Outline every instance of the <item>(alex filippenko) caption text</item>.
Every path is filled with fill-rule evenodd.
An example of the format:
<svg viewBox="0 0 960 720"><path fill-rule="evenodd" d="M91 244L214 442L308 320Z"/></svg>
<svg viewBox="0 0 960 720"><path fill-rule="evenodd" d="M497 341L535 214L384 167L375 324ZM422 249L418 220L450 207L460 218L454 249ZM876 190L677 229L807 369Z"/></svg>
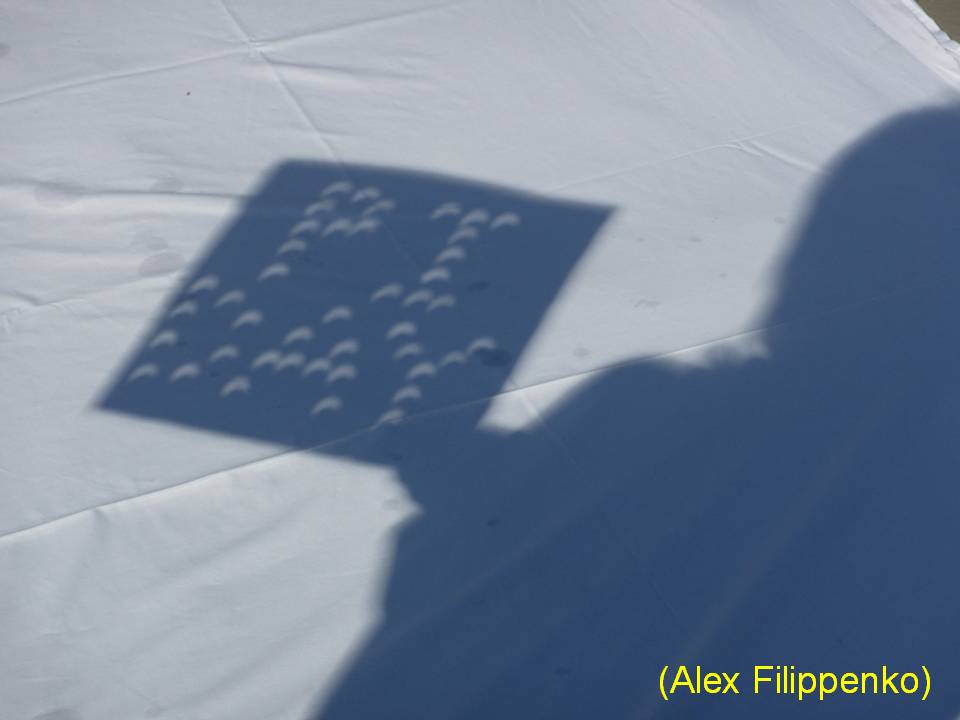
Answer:
<svg viewBox="0 0 960 720"><path fill-rule="evenodd" d="M847 695L915 696L921 701L926 700L931 690L931 677L926 665L921 665L918 672L894 670L883 664L879 671L857 672L815 672L798 670L796 665L754 665L745 677L744 672L708 671L699 665L665 665L660 674L660 692L664 700L686 695L779 695L799 701L808 700L826 701L833 697Z"/></svg>

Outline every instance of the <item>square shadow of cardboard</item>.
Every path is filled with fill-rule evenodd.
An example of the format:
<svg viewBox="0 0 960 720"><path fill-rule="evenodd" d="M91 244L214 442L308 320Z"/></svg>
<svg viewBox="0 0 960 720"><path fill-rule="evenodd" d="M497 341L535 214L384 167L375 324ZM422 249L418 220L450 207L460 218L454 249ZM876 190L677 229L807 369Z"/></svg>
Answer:
<svg viewBox="0 0 960 720"><path fill-rule="evenodd" d="M610 213L609 207L542 197L501 187L415 171L311 162L286 162L273 171L230 226L184 278L100 400L103 409L296 447L317 447L377 425L398 423L414 415L493 396L508 385L511 370L564 282Z"/></svg>

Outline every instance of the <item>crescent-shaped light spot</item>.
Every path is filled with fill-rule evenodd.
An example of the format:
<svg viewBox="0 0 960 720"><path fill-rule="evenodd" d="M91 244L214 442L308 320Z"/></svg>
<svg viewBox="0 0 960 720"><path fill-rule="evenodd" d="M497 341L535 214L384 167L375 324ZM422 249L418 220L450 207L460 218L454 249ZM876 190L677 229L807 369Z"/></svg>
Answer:
<svg viewBox="0 0 960 720"><path fill-rule="evenodd" d="M276 370L283 370L289 368L294 368L302 366L306 359L304 354L299 352L292 352L284 356L276 366Z"/></svg>
<svg viewBox="0 0 960 720"><path fill-rule="evenodd" d="M307 243L299 238L291 238L280 245L277 251L277 254L283 254L291 252L303 252L307 250Z"/></svg>
<svg viewBox="0 0 960 720"><path fill-rule="evenodd" d="M356 354L359 350L360 345L357 339L349 338L344 340L337 342L328 353L328 357L335 358L340 355L347 354Z"/></svg>
<svg viewBox="0 0 960 720"><path fill-rule="evenodd" d="M422 274L421 279L421 283L427 283L435 281L440 281L449 282L452 275L449 269L445 267L435 267Z"/></svg>
<svg viewBox="0 0 960 720"><path fill-rule="evenodd" d="M289 235L291 236L295 236L299 234L310 233L314 233L319 231L321 227L321 223L314 219L307 219L299 222L290 230Z"/></svg>
<svg viewBox="0 0 960 720"><path fill-rule="evenodd" d="M409 321L402 321L396 323L388 329L385 335L385 339L389 340L405 336L412 336L416 334L417 328L413 322Z"/></svg>
<svg viewBox="0 0 960 720"><path fill-rule="evenodd" d="M284 277L290 274L290 269L288 265L279 262L267 266L259 275L259 281L263 281L272 277Z"/></svg>
<svg viewBox="0 0 960 720"><path fill-rule="evenodd" d="M165 330L160 332L150 341L149 345L150 349L168 345L174 345L177 341L179 336L174 330Z"/></svg>
<svg viewBox="0 0 960 720"><path fill-rule="evenodd" d="M251 383L248 377L241 375L233 378L226 383L221 390L220 395L223 398L235 393L248 393L251 388Z"/></svg>
<svg viewBox="0 0 960 720"><path fill-rule="evenodd" d="M472 240L479 237L479 232L472 224L467 226L461 227L451 234L448 240L448 244L452 244L464 240Z"/></svg>
<svg viewBox="0 0 960 720"><path fill-rule="evenodd" d="M431 362L427 361L423 361L418 363L407 372L406 379L409 380L413 380L419 377L431 377L436 375L436 366Z"/></svg>
<svg viewBox="0 0 960 720"><path fill-rule="evenodd" d="M323 236L332 235L336 232L349 232L353 225L349 218L338 218L323 229Z"/></svg>
<svg viewBox="0 0 960 720"><path fill-rule="evenodd" d="M269 365L275 370L278 368L283 358L283 354L276 350L271 349L263 352L258 355L251 364L251 369L257 369L265 365Z"/></svg>
<svg viewBox="0 0 960 720"><path fill-rule="evenodd" d="M440 367L445 367L452 364L466 364L467 360L467 357L465 353L460 351L453 351L446 354L439 362Z"/></svg>
<svg viewBox="0 0 960 720"><path fill-rule="evenodd" d="M365 200L375 200L379 198L381 194L380 190L378 188L370 186L357 191L352 198L353 203Z"/></svg>
<svg viewBox="0 0 960 720"><path fill-rule="evenodd" d="M331 198L327 198L314 203L313 203L306 208L304 212L305 215L310 216L322 212L335 211L337 203L335 199Z"/></svg>
<svg viewBox="0 0 960 720"><path fill-rule="evenodd" d="M325 358L316 358L308 363L304 368L302 372L303 376L306 377L316 372L322 372L326 373L331 367L331 364L329 360Z"/></svg>
<svg viewBox="0 0 960 720"><path fill-rule="evenodd" d="M389 212L396 208L396 204L393 200L387 199L383 199L366 208L362 213L363 216L368 216L378 212L385 211Z"/></svg>
<svg viewBox="0 0 960 720"><path fill-rule="evenodd" d="M348 218L338 218L327 225L322 234L325 237L337 232L349 232L353 226L352 221Z"/></svg>
<svg viewBox="0 0 960 720"><path fill-rule="evenodd" d="M424 288L413 292L408 295L403 302L403 306L407 307L420 302L427 303L433 298L433 293L430 289Z"/></svg>
<svg viewBox="0 0 960 720"><path fill-rule="evenodd" d="M387 298L396 298L402 295L405 287L399 283L390 283L374 291L371 296L371 302L375 302Z"/></svg>
<svg viewBox="0 0 960 720"><path fill-rule="evenodd" d="M170 380L172 383L185 378L192 379L198 377L200 374L200 366L194 362L185 363L176 368L170 375Z"/></svg>
<svg viewBox="0 0 960 720"><path fill-rule="evenodd" d="M487 223L490 219L490 213L485 209L474 209L468 213L461 219L459 224L465 226L474 223Z"/></svg>
<svg viewBox="0 0 960 720"><path fill-rule="evenodd" d="M393 396L391 403L398 404L406 400L412 400L414 401L422 399L422 391L417 385L408 385L399 389Z"/></svg>
<svg viewBox="0 0 960 720"><path fill-rule="evenodd" d="M284 346L285 345L300 341L308 341L314 339L314 332L312 328L306 325L301 325L288 332L283 341Z"/></svg>
<svg viewBox="0 0 960 720"><path fill-rule="evenodd" d="M214 350L210 355L208 361L212 363L222 360L239 358L239 349L234 345L223 345Z"/></svg>
<svg viewBox="0 0 960 720"><path fill-rule="evenodd" d="M423 346L418 343L407 343L399 348L394 352L393 357L395 360L399 360L409 356L415 356L423 354L424 350Z"/></svg>
<svg viewBox="0 0 960 720"><path fill-rule="evenodd" d="M456 297L450 294L445 294L437 297L428 304L428 313L438 309L454 307L456 304Z"/></svg>
<svg viewBox="0 0 960 720"><path fill-rule="evenodd" d="M325 197L337 193L350 193L353 189L353 184L347 181L337 181L326 186L321 195Z"/></svg>
<svg viewBox="0 0 960 720"><path fill-rule="evenodd" d="M246 325L251 325L255 326L262 323L264 317L262 312L258 310L248 310L237 317L231 326L236 329Z"/></svg>
<svg viewBox="0 0 960 720"><path fill-rule="evenodd" d="M512 212L505 212L497 216L490 225L491 230L495 230L501 227L516 226L520 225L520 216Z"/></svg>
<svg viewBox="0 0 960 720"><path fill-rule="evenodd" d="M489 337L482 337L476 339L470 343L467 349L467 354L472 354L478 351L485 350L492 350L496 348L496 343L494 339Z"/></svg>
<svg viewBox="0 0 960 720"><path fill-rule="evenodd" d="M246 297L245 293L241 290L233 290L225 293L216 301L215 306L218 307L232 303L241 303L245 301Z"/></svg>
<svg viewBox="0 0 960 720"><path fill-rule="evenodd" d="M183 315L196 315L198 311L198 305L195 301L189 300L185 300L173 308L168 317L174 318Z"/></svg>
<svg viewBox="0 0 960 720"><path fill-rule="evenodd" d="M382 424L386 424L398 422L406 416L406 412L401 408L394 408L387 411L380 416L376 422L377 425Z"/></svg>
<svg viewBox="0 0 960 720"><path fill-rule="evenodd" d="M362 232L372 232L377 230L380 226L380 222L377 218L369 217L361 218L361 219L350 228L349 235L353 235Z"/></svg>
<svg viewBox="0 0 960 720"><path fill-rule="evenodd" d="M192 283L188 290L189 293L197 292L205 290L215 290L219 284L219 280L217 276L212 274L208 274L198 279Z"/></svg>
<svg viewBox="0 0 960 720"><path fill-rule="evenodd" d="M454 215L455 216L461 213L460 206L456 203L452 202L448 202L437 207L432 213L430 217L431 220L436 220L446 216Z"/></svg>
<svg viewBox="0 0 960 720"><path fill-rule="evenodd" d="M348 363L334 367L329 373L326 378L326 382L329 384L341 380L352 380L356 378L358 373L356 367L353 365Z"/></svg>
<svg viewBox="0 0 960 720"><path fill-rule="evenodd" d="M159 367L153 363L147 363L139 366L129 374L127 381L130 382L145 377L157 377L159 373Z"/></svg>
<svg viewBox="0 0 960 720"><path fill-rule="evenodd" d="M466 258L466 252L461 246L452 246L439 253L435 259L435 263L439 263L454 260L461 261Z"/></svg>
<svg viewBox="0 0 960 720"><path fill-rule="evenodd" d="M348 321L352 319L353 315L351 308L349 306L341 305L342 306L337 306L328 311L322 318L322 323L325 324L339 320Z"/></svg>
<svg viewBox="0 0 960 720"><path fill-rule="evenodd" d="M336 396L327 396L316 403L313 407L310 414L315 415L325 412L334 412L340 410L343 404L341 399Z"/></svg>

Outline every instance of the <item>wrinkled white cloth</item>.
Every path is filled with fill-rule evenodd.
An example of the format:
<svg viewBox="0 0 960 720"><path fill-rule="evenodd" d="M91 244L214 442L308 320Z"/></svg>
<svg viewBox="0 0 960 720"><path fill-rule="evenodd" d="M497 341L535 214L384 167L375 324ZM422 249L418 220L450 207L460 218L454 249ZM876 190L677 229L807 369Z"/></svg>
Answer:
<svg viewBox="0 0 960 720"><path fill-rule="evenodd" d="M772 326L829 326L843 307L852 326L873 328L881 300L893 294L918 313L936 305L908 288L937 286L936 262L916 264L899 279L857 280L804 294L810 238L831 233L823 187L848 188L844 162L867 179L875 138L887 168L890 142L948 141L936 114L959 98L960 52L912 2L877 0L786 2L385 0L261 3L244 0L7 4L0 14L0 368L0 716L26 720L476 717L648 716L659 711L656 670L682 652L703 654L755 597L785 603L805 587L844 582L843 564L822 571L833 576L764 585L780 565L756 547L790 555L792 534L823 519L824 480L807 494L757 501L756 535L727 548L716 495L693 483L683 501L661 497L676 474L743 477L741 462L763 474L762 447L738 457L728 449L744 436L717 431L758 405L731 401L757 383L764 393L822 371L800 331L778 345ZM228 276L234 260L210 254L229 246L279 171L301 163L319 173L313 199L320 202L339 168L352 183L366 167L399 173L383 226L343 224L339 234L372 244L360 262L383 267L316 270L328 292L312 326L260 364L302 375L311 356L294 354L345 296L360 298L400 277L406 289L433 266L458 270L456 252L429 265L446 246L474 253L470 231L430 249L411 238L450 202L453 227L500 223L488 236L525 238L532 258L569 236L569 258L526 265L527 288L509 255L492 255L456 298L463 316L486 322L468 299L486 292L507 328L468 335L440 351L453 367L460 351L487 375L429 395L441 354L384 393L406 416L401 424L374 424L379 405L320 436L306 425L288 438L257 410L244 421L215 403L246 392L242 381L201 405L157 410L168 390L105 408L156 336L172 303L211 261ZM881 663L904 648L915 608L936 619L932 596L955 606L954 581L884 596L894 612L873 655L852 630L860 656L823 646L800 661ZM682 583L663 550L696 526L703 553L715 545L730 573L714 575L694 564ZM598 598L620 596L598 614L637 610L620 644L590 636L590 567L597 567ZM404 335L411 313L446 312L441 269L378 334ZM901 232L926 239L955 227L948 196L918 206L926 220ZM624 468L651 486L599 519L593 515ZM158 365L159 381L182 388L226 342L174 367ZM785 649L822 617L797 609L764 647ZM827 455L863 441L853 421L809 442ZM366 344L331 386L373 387L384 374L363 371ZM846 545L840 521L827 525L846 557L882 551L870 529ZM579 652L620 668L625 678L599 680L577 665ZM333 391L303 399L318 422L340 410ZM835 364L844 389L861 377L851 348ZM657 366L635 384L609 370L639 361ZM460 223L478 196L498 213ZM928 711L957 713L943 684ZM883 506L878 515L893 534L911 531ZM917 423L928 446L949 429ZM918 665L939 652L915 635ZM946 513L954 496L931 490L926 497ZM925 334L906 342L933 353L937 344ZM722 703L716 713L743 717L744 707ZM655 532L630 534L635 523L662 523ZM729 465L689 460L715 451ZM835 507L870 497L862 487ZM614 444L623 425L642 429ZM900 189L877 194L891 208ZM890 374L919 368L892 363Z"/></svg>

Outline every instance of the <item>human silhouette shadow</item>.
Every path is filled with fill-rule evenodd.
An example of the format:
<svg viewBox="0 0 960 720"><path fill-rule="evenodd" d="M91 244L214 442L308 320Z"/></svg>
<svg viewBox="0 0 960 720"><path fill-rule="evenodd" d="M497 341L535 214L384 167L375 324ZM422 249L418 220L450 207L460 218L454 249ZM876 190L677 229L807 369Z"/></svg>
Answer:
<svg viewBox="0 0 960 720"><path fill-rule="evenodd" d="M609 213L609 208L539 198L463 181L380 169L289 164L275 173L166 307L100 401L103 408L391 466L421 512L397 530L379 621L329 693L310 711L314 720L476 718L811 717L954 717L959 711L960 580L954 573L960 421L960 343L954 316L960 218L960 110L945 106L897 116L853 145L827 168L780 270L780 282L755 334L767 352L745 360L728 342L716 342L709 363L695 367L642 359L596 373L549 411L538 412L536 392L517 390L510 395L536 419L519 432L499 431L482 422L495 393L513 390L509 373L565 279ZM833 695L825 703L751 692L754 664L787 664L815 672L918 671L924 663L934 679L929 699ZM659 699L659 670L679 662L742 675L739 695ZM372 204L398 197L380 225L351 233ZM370 186L379 190L328 234L344 206ZM450 278L423 279L434 267L450 267ZM396 358L399 347L420 343L422 352ZM429 304L448 293L454 306ZM334 195L338 206L314 207Z"/></svg>
<svg viewBox="0 0 960 720"><path fill-rule="evenodd" d="M423 513L399 532L379 624L316 718L393 718L888 717L952 718L959 710L960 581L955 563L960 496L960 346L957 321L960 226L960 111L948 106L898 116L858 142L828 167L781 269L779 289L761 324L766 357L745 360L719 342L708 366L686 369L661 361L641 361L600 373L532 429L510 435L476 429L483 405L457 416L429 417L358 439L356 457L389 457ZM754 664L787 664L815 672L930 671L934 687L925 703L916 696L834 695L824 702L752 693L751 675ZM659 699L658 678L661 666L680 662L743 674L740 696Z"/></svg>

